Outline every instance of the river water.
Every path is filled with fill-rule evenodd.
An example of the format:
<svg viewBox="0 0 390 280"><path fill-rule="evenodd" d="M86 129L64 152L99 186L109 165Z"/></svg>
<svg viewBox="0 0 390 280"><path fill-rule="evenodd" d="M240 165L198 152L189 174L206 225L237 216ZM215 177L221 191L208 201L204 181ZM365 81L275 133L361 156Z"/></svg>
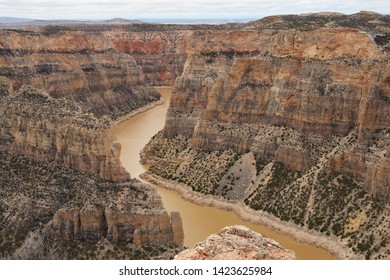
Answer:
<svg viewBox="0 0 390 280"><path fill-rule="evenodd" d="M248 227L255 231L275 240L288 249L295 251L297 259L334 259L334 257L324 250L315 246L296 241L291 237L269 229L263 226L248 223L240 218L235 213L206 206L200 206L185 200L177 192L161 188L157 188L158 193L161 195L164 206L168 212L175 211L179 211L183 221L183 228L185 236L184 245L190 247L203 240L211 234L217 232L225 226L240 224ZM130 173L132 177L137 177L148 169L139 163L139 151L148 143L149 139L164 127L166 113L168 106L171 93L171 88L157 88L166 101L163 104L145 112L139 114L121 123L117 127L117 140L121 143L122 149L120 159L123 165Z"/></svg>

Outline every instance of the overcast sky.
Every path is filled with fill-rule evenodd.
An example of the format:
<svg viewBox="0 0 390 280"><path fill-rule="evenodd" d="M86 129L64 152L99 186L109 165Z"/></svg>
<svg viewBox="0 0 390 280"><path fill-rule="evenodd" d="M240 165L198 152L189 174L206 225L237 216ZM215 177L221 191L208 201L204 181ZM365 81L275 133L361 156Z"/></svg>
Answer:
<svg viewBox="0 0 390 280"><path fill-rule="evenodd" d="M49 0L0 0L0 17L19 17L39 19L109 19L118 17L129 19L240 19L251 19L260 18L268 15L285 14L297 14L309 12L332 11L341 12L347 14L355 13L362 10L367 10L379 12L383 14L390 14L390 0L379 1L347 0L314 0L310 1L304 0L197 0L193 1L179 0L85 0L63 0L59 1Z"/></svg>

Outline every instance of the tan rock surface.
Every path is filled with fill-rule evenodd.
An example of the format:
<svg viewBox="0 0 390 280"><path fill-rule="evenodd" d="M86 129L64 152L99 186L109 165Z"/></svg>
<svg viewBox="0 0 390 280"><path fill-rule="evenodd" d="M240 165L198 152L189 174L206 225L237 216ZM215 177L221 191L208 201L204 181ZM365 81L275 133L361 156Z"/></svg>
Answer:
<svg viewBox="0 0 390 280"><path fill-rule="evenodd" d="M120 145L116 142L111 120L125 115L138 108L158 100L160 96L152 89L145 86L141 70L130 55L113 51L113 42L100 33L67 32L51 35L44 32L4 31L0 32L0 46L2 53L0 57L0 86L2 90L1 98L0 115L3 121L0 125L1 148L23 156L72 168L86 173L95 174L106 180L126 180L129 176L119 163Z"/></svg>
<svg viewBox="0 0 390 280"><path fill-rule="evenodd" d="M196 244L193 249L186 249L175 256L174 260L291 260L295 259L295 255L293 251L287 250L282 247L276 242L261 235L243 226L230 226L222 229L219 233L211 235L205 240Z"/></svg>
<svg viewBox="0 0 390 280"><path fill-rule="evenodd" d="M187 56L186 51L187 40L193 32L189 30L179 30L163 31L155 30L141 31L142 30L133 32L117 31L106 32L105 35L113 41L114 48L120 52L130 54L141 68L144 74L146 83L150 85L168 86L172 86L176 78L181 75L185 61Z"/></svg>
<svg viewBox="0 0 390 280"><path fill-rule="evenodd" d="M389 250L389 203L390 177L388 160L390 123L389 53L390 47L388 24L390 17L363 12L353 15L320 14L300 16L289 15L268 17L231 30L207 30L194 32L187 45L187 59L182 76L176 79L163 133L156 136L143 151L143 161L152 164L150 172L166 179L186 185L194 191L241 202L255 210L270 213L283 221L288 221L331 236L335 236L361 258L387 259ZM254 160L249 167L243 164L245 156L253 152ZM351 225L350 221L364 216L364 221Z"/></svg>
<svg viewBox="0 0 390 280"><path fill-rule="evenodd" d="M331 137L343 137L353 130L358 130L358 140L363 146L367 145L375 131L390 128L388 89L389 57L381 51L369 35L361 31L348 28L321 28L313 30L271 30L197 31L191 38L187 48L188 58L182 75L176 81L164 131L164 136L171 138L180 133L190 138L192 147L208 151L221 150L230 148L240 153L250 150L263 161L268 161L270 157L297 171L306 170L316 162L318 154L311 152L307 145L328 145ZM373 190L377 180L385 184L385 187L379 187L381 194L375 191L378 197L388 197L389 186L386 179L381 179L383 171L378 172L378 177L367 175L367 170L361 169L360 177L364 179L368 176L374 180L364 180L368 185L367 190ZM383 144L379 154L384 151Z"/></svg>

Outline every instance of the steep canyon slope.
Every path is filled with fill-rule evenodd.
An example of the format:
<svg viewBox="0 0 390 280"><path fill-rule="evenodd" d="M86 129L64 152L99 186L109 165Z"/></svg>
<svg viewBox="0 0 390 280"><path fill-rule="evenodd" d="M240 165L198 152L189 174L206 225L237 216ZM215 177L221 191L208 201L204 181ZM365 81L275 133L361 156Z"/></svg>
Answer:
<svg viewBox="0 0 390 280"><path fill-rule="evenodd" d="M154 137L143 152L143 160L153 164L150 173L189 185L195 191L223 197L234 202L244 203L254 209L268 212L283 220L336 237L358 256L368 258L388 258L390 254L389 232L390 212L390 88L389 45L390 21L388 16L363 12L349 16L334 14L318 14L302 16L277 16L246 24L239 30L210 30L194 32L187 44L187 57L182 76L176 79L165 126L162 132Z"/></svg>
<svg viewBox="0 0 390 280"><path fill-rule="evenodd" d="M188 38L197 30L233 29L237 27L237 24L216 25L192 25L156 24L138 23L140 24L116 25L99 25L65 26L47 26L42 28L42 32L53 35L57 35L70 32L79 32L86 34L94 35L99 34L105 37L106 41L110 41L113 49L121 53L130 54L142 71L145 83L152 86L171 86L174 84L176 77L181 75L187 56L186 50Z"/></svg>
<svg viewBox="0 0 390 280"><path fill-rule="evenodd" d="M64 32L57 34L17 30L13 31L0 31L0 161L1 165L0 198L1 202L0 213L1 226L0 254L6 258L52 258L51 249L65 253L58 258L154 258L168 250L163 258L171 257L170 248L181 246L183 240L180 217L176 212L170 216L164 209L161 200L155 191L131 179L119 161L120 145L115 142L114 121L139 108L159 100L160 96L156 91L145 84L142 71L130 55L116 51L113 42L100 33ZM120 247L113 250L115 244Z"/></svg>
<svg viewBox="0 0 390 280"><path fill-rule="evenodd" d="M112 120L127 114L131 111L159 99L159 94L144 84L142 72L130 56L113 50L112 42L99 34L67 33L49 36L38 32L12 31L2 31L0 35L1 56L0 61L0 84L2 92L2 100L0 114L2 119L0 136L2 148L17 154L49 162L54 161L61 165L94 174L99 174L102 179L121 180L128 178L127 172L120 166L119 157L120 146L113 144L114 136L110 129Z"/></svg>

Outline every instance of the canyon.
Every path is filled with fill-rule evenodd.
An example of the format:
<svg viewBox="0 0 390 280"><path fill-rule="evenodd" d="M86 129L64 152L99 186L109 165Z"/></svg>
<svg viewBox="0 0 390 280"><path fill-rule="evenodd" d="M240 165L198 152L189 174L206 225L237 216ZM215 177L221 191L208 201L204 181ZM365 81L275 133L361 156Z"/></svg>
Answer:
<svg viewBox="0 0 390 280"><path fill-rule="evenodd" d="M390 141L390 78L389 74L390 28L389 16L362 12L354 15L322 14L275 16L243 24L209 25L169 25L147 24L33 27L16 30L0 30L0 74L1 230L0 253L10 257L27 256L20 253L37 234L50 246L60 246L69 258L172 258L182 246L183 238L180 214L166 212L155 189L130 177L120 162L121 145L116 142L115 126L136 112L160 102L160 95L151 86L174 85L164 129L152 138L141 154L142 161L150 165L147 176L187 186L193 191L271 215L283 222L335 239L354 258L389 259Z"/></svg>
<svg viewBox="0 0 390 280"><path fill-rule="evenodd" d="M119 161L121 146L116 142L115 123L138 109L159 102L160 96L154 89L145 84L142 71L130 55L116 51L112 42L102 34L88 34L77 32L69 32L58 34L48 34L44 32L0 30L1 55L0 60L0 104L1 200L1 233L0 252L4 258L50 258L50 247L63 253L57 258L171 258L182 245L183 239L180 214L166 212L155 190L131 178ZM33 240L43 240L39 255L33 244Z"/></svg>
<svg viewBox="0 0 390 280"><path fill-rule="evenodd" d="M305 229L318 231L326 236L338 238L341 245L359 258L387 259L389 255L389 205L390 173L389 138L390 134L389 71L389 44L388 39L389 17L362 12L351 16L331 15L283 16L271 17L247 24L239 30L214 30L196 31L187 44L187 57L182 76L176 79L164 129L150 141L141 154L144 162L152 165L148 173L191 187L193 191L221 198L236 204L241 204L261 213L270 213L285 222L291 222Z"/></svg>

